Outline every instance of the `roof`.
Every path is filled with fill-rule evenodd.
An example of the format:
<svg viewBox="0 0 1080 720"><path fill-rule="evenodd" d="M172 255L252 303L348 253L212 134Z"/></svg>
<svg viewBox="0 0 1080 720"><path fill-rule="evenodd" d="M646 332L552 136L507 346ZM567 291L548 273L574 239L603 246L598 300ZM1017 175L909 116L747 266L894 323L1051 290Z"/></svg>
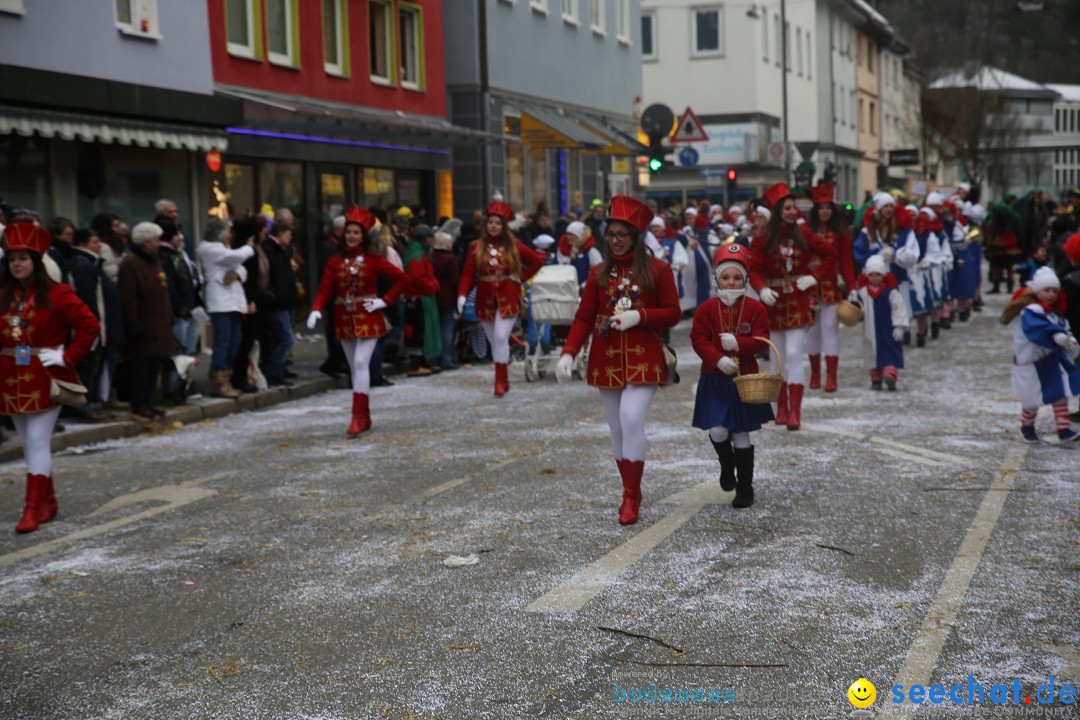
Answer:
<svg viewBox="0 0 1080 720"><path fill-rule="evenodd" d="M930 84L929 89L972 88L987 92L1000 92L1039 95L1055 99L1059 94L1049 87L994 67L986 66L973 73L961 69L942 77Z"/></svg>
<svg viewBox="0 0 1080 720"><path fill-rule="evenodd" d="M1075 103L1080 103L1080 85L1054 84L1047 83L1045 86L1057 92L1063 97L1059 98L1062 102Z"/></svg>

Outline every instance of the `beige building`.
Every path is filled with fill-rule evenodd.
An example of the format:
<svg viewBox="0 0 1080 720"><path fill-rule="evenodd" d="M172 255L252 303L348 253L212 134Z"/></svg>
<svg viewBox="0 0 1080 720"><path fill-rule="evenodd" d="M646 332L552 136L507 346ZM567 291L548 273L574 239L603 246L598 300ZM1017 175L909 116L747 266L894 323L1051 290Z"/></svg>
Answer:
<svg viewBox="0 0 1080 720"><path fill-rule="evenodd" d="M865 27L856 31L856 101L858 144L861 155L859 175L859 197L864 197L867 192L873 194L878 187L877 170L881 158L882 142L880 89L879 84L881 55L877 38L870 28Z"/></svg>

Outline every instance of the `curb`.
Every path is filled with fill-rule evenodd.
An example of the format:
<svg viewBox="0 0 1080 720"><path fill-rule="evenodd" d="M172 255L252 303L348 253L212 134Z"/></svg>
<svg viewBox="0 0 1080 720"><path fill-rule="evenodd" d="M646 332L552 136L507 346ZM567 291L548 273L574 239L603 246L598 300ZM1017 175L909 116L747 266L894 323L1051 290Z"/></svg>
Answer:
<svg viewBox="0 0 1080 720"><path fill-rule="evenodd" d="M235 400L216 398L207 398L197 404L181 406L167 410L166 415L161 421L154 423L144 423L132 420L100 425L91 425L54 434L51 443L52 452L56 453L72 447L134 437L148 432L157 427L170 425L176 421L185 425L222 418L235 413L256 411L294 400L302 399L330 390L350 387L348 378L335 379L324 377L299 381L290 388L273 388L253 394L246 394ZM0 446L0 464L23 459L22 443L15 439Z"/></svg>

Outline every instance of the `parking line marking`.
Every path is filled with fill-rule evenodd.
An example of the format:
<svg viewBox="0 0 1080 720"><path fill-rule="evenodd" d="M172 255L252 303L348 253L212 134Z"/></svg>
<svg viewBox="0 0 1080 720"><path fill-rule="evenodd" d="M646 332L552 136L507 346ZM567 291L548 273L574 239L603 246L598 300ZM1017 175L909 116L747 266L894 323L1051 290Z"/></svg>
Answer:
<svg viewBox="0 0 1080 720"><path fill-rule="evenodd" d="M401 504L407 504L426 500L466 483L476 478L479 473L472 473L462 477L450 480L430 488L416 496L412 501L407 501ZM493 464L485 468L481 472L486 473L495 471L515 461L518 458L511 458Z"/></svg>
<svg viewBox="0 0 1080 720"><path fill-rule="evenodd" d="M49 541L0 556L0 568L9 566L17 562L37 556L80 540L103 534L124 526L141 521L186 505L218 494L217 490L200 487L203 483L238 474L240 471L226 471L203 478L186 481L168 486L163 486L140 491L116 498L89 515L141 502L155 500L165 500L165 504L125 517L87 528Z"/></svg>
<svg viewBox="0 0 1080 720"><path fill-rule="evenodd" d="M1027 445L1009 451L973 519L926 617L920 626L894 684L910 687L916 683L928 687L943 646L951 631L958 610L996 525L1004 504L1015 484L1015 476L1026 455ZM920 706L911 704L899 705L888 703L878 717L899 718L911 718Z"/></svg>
<svg viewBox="0 0 1080 720"><path fill-rule="evenodd" d="M889 456L922 464L934 467L940 467L942 463L924 458L919 456L904 452L887 448L875 447L875 451Z"/></svg>
<svg viewBox="0 0 1080 720"><path fill-rule="evenodd" d="M959 456L901 443L877 436L871 436L870 441L909 452L918 453L950 463L966 465L973 465L978 464L973 460Z"/></svg>

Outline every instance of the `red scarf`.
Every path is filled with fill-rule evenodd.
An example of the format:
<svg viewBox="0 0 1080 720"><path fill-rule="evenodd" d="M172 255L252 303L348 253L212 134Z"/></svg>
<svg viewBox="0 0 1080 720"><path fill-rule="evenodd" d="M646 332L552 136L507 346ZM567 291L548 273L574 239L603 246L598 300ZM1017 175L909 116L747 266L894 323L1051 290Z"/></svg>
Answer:
<svg viewBox="0 0 1080 720"><path fill-rule="evenodd" d="M595 238L589 237L582 245L576 254L573 253L573 244L575 237L569 234L563 234L560 238L558 244L558 250L565 256L575 259L579 255L585 255L595 244Z"/></svg>

